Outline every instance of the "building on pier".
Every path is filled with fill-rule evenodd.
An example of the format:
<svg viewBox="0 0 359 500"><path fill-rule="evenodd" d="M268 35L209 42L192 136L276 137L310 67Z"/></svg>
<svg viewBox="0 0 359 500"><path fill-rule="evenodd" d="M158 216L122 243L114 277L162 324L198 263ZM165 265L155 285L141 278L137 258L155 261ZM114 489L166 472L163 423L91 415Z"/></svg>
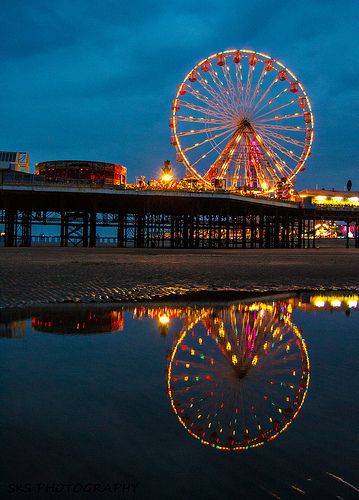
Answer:
<svg viewBox="0 0 359 500"><path fill-rule="evenodd" d="M305 208L339 209L342 208L359 208L359 192L329 190L308 189L300 191L299 196Z"/></svg>
<svg viewBox="0 0 359 500"><path fill-rule="evenodd" d="M58 160L54 161L47 161L36 164L36 174L44 177L47 182L71 183L75 181L79 183L99 185L118 185L122 186L126 185L127 175L127 170L123 165L111 163L79 160Z"/></svg>
<svg viewBox="0 0 359 500"><path fill-rule="evenodd" d="M14 152L0 151L0 170L9 170L29 173L29 152Z"/></svg>

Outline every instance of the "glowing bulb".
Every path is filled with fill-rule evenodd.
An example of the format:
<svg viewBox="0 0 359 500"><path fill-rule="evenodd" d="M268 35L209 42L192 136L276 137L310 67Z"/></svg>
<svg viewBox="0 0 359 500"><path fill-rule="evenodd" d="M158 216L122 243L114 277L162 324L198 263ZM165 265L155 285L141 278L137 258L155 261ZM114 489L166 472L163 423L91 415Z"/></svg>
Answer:
<svg viewBox="0 0 359 500"><path fill-rule="evenodd" d="M331 301L331 306L334 307L340 307L341 305L341 301L336 299L335 299Z"/></svg>
<svg viewBox="0 0 359 500"><path fill-rule="evenodd" d="M173 176L169 174L163 174L161 178L162 182L166 182L164 183L170 182L173 178Z"/></svg>
<svg viewBox="0 0 359 500"><path fill-rule="evenodd" d="M159 315L159 323L164 326L169 324L170 320L169 316L168 316L164 314L163 313L160 317Z"/></svg>

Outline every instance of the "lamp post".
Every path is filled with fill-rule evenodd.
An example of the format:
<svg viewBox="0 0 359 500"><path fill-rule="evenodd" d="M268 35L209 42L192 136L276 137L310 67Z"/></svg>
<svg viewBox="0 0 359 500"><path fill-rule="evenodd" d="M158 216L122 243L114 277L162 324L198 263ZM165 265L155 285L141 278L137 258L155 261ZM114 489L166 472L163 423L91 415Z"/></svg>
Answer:
<svg viewBox="0 0 359 500"><path fill-rule="evenodd" d="M162 167L161 180L162 184L166 187L168 187L171 182L174 179L172 170L171 163L169 160L165 160L167 161L164 161L164 166Z"/></svg>

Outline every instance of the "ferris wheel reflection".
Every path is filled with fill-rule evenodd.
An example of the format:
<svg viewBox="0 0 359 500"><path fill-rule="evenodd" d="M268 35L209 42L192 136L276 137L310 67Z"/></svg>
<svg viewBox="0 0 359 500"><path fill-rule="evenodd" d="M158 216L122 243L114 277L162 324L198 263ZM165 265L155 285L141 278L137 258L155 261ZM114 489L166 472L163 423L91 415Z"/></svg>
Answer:
<svg viewBox="0 0 359 500"><path fill-rule="evenodd" d="M240 302L220 305L144 304L107 309L102 307L54 309L40 309L31 316L31 330L42 333L52 333L70 336L120 332L124 329L126 313L127 321L146 321L145 331L154 328L166 342L174 342L168 357L166 375L168 394L172 408L182 426L195 438L203 444L224 450L244 450L262 445L283 433L297 416L305 400L310 380L310 365L306 344L299 329L292 321L293 309L326 311L354 309L358 307L358 297L353 295L343 296L320 295L280 298L244 299ZM3 324L3 336L14 338L25 335L25 320L21 316L10 317Z"/></svg>
<svg viewBox="0 0 359 500"><path fill-rule="evenodd" d="M290 304L283 302L256 302L248 305L238 304L225 308L212 308L199 311L185 319L185 325L177 339L169 359L167 378L168 395L173 409L179 421L191 436L198 439L203 444L224 450L244 450L256 447L274 439L288 428L298 414L305 400L310 378L310 365L306 344L298 328L293 324L291 316L292 309Z"/></svg>

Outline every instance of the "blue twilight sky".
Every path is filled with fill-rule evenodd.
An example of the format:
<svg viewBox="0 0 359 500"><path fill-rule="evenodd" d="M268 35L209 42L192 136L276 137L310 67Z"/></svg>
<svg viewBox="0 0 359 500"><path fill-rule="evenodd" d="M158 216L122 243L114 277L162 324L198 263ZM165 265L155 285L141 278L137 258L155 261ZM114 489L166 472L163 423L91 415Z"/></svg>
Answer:
<svg viewBox="0 0 359 500"><path fill-rule="evenodd" d="M247 48L267 53L287 65L299 78L311 99L315 121L314 147L305 172L298 179L297 188L320 186L342 188L349 177L353 180L353 190L359 190L358 103L359 69L358 32L359 0L314 0L310 1L246 0L197 1L193 0L136 0L1 0L0 73L0 150L30 151L32 163L53 159L88 159L121 163L127 166L130 182L139 174L155 177L164 159L175 160L174 149L169 143L168 119L171 103L178 85L189 69L205 56L230 48ZM180 175L181 167L176 163L176 169Z"/></svg>

